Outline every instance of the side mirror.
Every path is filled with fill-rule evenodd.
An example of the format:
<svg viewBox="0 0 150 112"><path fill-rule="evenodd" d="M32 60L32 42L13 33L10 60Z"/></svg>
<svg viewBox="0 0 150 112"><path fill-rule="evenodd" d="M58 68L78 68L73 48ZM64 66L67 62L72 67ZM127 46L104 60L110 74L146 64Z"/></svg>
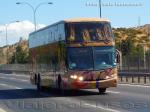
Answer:
<svg viewBox="0 0 150 112"><path fill-rule="evenodd" d="M116 62L118 66L119 69L122 70L122 53L118 50L116 48Z"/></svg>

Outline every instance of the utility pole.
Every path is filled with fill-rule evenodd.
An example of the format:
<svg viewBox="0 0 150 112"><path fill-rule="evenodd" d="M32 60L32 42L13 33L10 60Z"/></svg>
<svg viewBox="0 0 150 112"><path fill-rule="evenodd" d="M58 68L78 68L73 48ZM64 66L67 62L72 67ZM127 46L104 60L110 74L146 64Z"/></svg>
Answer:
<svg viewBox="0 0 150 112"><path fill-rule="evenodd" d="M103 1L99 0L99 5L100 15L100 19L102 16L102 2Z"/></svg>
<svg viewBox="0 0 150 112"><path fill-rule="evenodd" d="M139 15L138 20L138 26L140 29L141 23L141 17Z"/></svg>
<svg viewBox="0 0 150 112"><path fill-rule="evenodd" d="M86 3L86 6L94 6L98 7L99 11L99 17L102 18L102 0L97 1L100 2L96 4L90 3Z"/></svg>

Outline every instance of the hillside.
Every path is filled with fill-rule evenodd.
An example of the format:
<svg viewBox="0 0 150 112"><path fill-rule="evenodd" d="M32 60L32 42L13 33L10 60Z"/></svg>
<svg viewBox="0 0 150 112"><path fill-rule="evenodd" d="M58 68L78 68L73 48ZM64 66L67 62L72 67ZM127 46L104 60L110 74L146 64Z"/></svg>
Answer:
<svg viewBox="0 0 150 112"><path fill-rule="evenodd" d="M10 59L13 55L15 53L16 49L17 46L20 45L22 49L27 51L28 53L28 41L24 40L23 40L19 42L14 44L15 45L3 46L5 47L0 47L0 64L6 64L7 63L6 59L7 61L7 50L8 52L8 57L9 61Z"/></svg>
<svg viewBox="0 0 150 112"><path fill-rule="evenodd" d="M150 24L146 24L146 25L138 27L139 28L135 28L142 31L146 34L150 36Z"/></svg>
<svg viewBox="0 0 150 112"><path fill-rule="evenodd" d="M119 28L113 29L114 34L116 39L115 42L116 40L116 45L119 50L121 46L122 47L124 43L127 44L129 44L129 46L137 48L139 47L143 47L143 43L144 44L145 50L148 51L150 50L150 25L143 25L145 26L141 26L137 28Z"/></svg>

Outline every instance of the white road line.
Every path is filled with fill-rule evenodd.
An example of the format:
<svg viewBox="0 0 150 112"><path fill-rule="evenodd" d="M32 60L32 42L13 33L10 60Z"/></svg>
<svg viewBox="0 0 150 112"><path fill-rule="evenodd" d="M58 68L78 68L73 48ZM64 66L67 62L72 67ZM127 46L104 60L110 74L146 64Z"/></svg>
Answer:
<svg viewBox="0 0 150 112"><path fill-rule="evenodd" d="M29 82L29 80L25 80L21 79L22 82Z"/></svg>
<svg viewBox="0 0 150 112"><path fill-rule="evenodd" d="M27 75L23 75L13 74L1 74L3 75L12 76L25 77L29 78L31 76Z"/></svg>
<svg viewBox="0 0 150 112"><path fill-rule="evenodd" d="M16 76L27 77L31 77L28 75L23 75L13 74L12 75Z"/></svg>
<svg viewBox="0 0 150 112"><path fill-rule="evenodd" d="M107 89L106 93L109 92L107 93L119 94L120 94L120 92L114 91L108 91Z"/></svg>
<svg viewBox="0 0 150 112"><path fill-rule="evenodd" d="M143 85L139 85L127 84L117 84L121 86L126 86L135 87L139 87L150 88L150 86Z"/></svg>
<svg viewBox="0 0 150 112"><path fill-rule="evenodd" d="M6 77L2 76L2 78L0 75L0 78L5 79L17 80L25 82L28 82L30 80L20 79L12 77Z"/></svg>
<svg viewBox="0 0 150 112"><path fill-rule="evenodd" d="M106 111L115 112L120 112L120 111L108 108L107 108L100 106L92 105L87 103L83 104L86 106L90 106L94 108L98 108Z"/></svg>
<svg viewBox="0 0 150 112"><path fill-rule="evenodd" d="M0 86L4 86L9 88L18 89L22 89L22 88L15 86L2 83L0 83Z"/></svg>
<svg viewBox="0 0 150 112"><path fill-rule="evenodd" d="M0 112L6 112L4 109L0 108Z"/></svg>
<svg viewBox="0 0 150 112"><path fill-rule="evenodd" d="M106 90L106 93L111 93L116 94L120 94L120 92L116 91L114 91ZM86 89L86 91L90 91L91 93L91 91L96 92L98 92L97 89L91 90L93 89ZM83 91L85 91L84 88Z"/></svg>

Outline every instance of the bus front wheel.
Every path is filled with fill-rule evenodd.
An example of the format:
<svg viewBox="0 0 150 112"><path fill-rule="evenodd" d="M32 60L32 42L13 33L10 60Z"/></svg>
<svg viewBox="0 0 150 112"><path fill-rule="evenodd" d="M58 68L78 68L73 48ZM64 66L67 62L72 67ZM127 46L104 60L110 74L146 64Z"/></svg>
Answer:
<svg viewBox="0 0 150 112"><path fill-rule="evenodd" d="M58 89L60 94L64 95L64 90L62 82L62 79L60 75L58 75L58 80L57 78L58 82Z"/></svg>
<svg viewBox="0 0 150 112"><path fill-rule="evenodd" d="M106 88L98 88L99 92L99 94L102 94L106 92Z"/></svg>

